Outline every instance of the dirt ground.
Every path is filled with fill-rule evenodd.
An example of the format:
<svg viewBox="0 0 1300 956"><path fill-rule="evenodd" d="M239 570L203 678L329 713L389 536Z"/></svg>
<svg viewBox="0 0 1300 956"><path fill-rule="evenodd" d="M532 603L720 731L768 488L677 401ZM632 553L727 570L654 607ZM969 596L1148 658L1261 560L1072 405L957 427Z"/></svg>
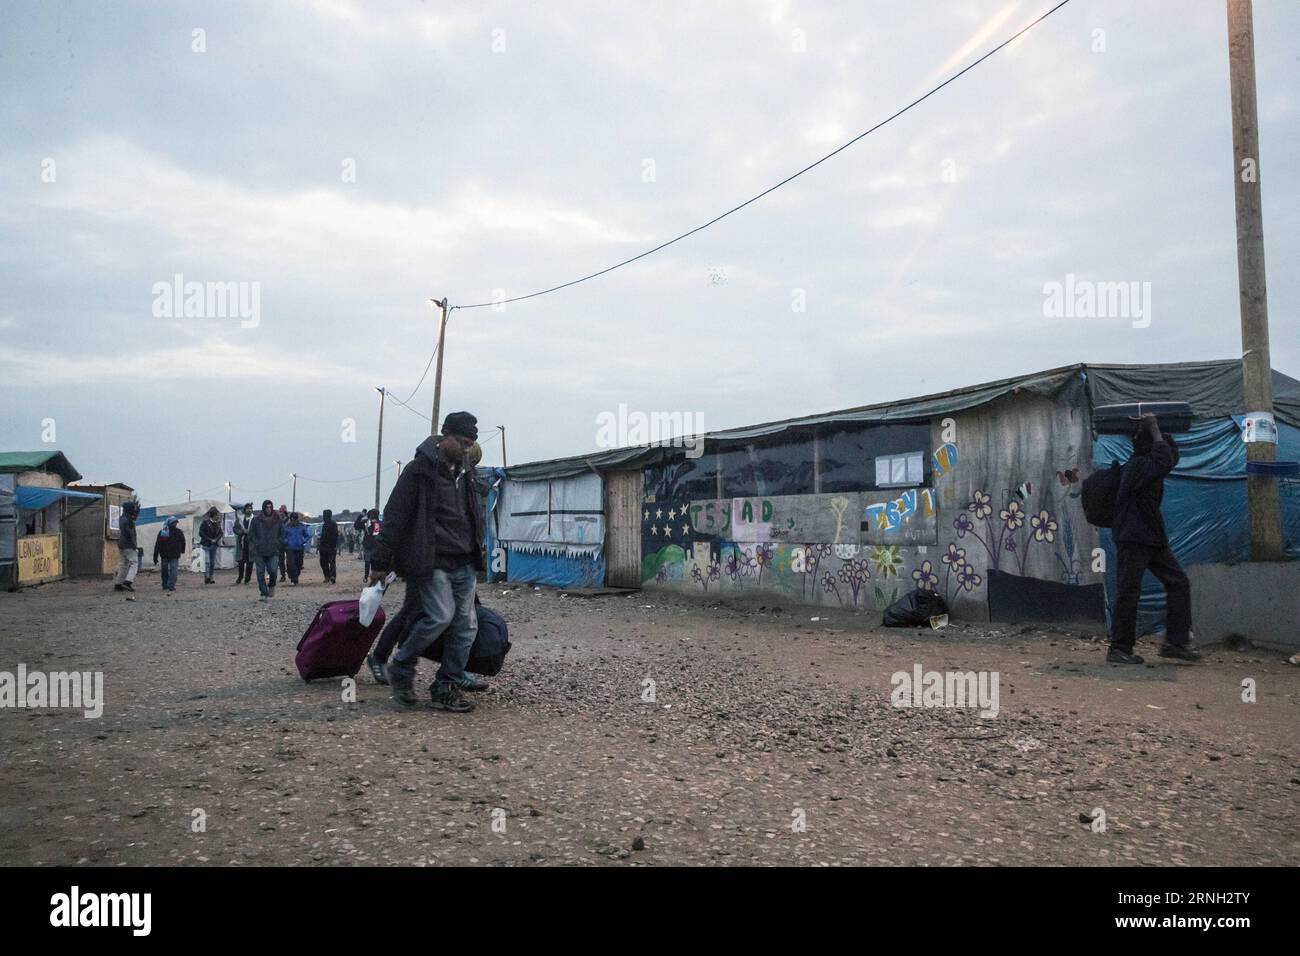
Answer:
<svg viewBox="0 0 1300 956"><path fill-rule="evenodd" d="M885 631L874 617L795 606L679 598L655 591L591 598L520 586L480 585L481 599L507 617L514 645L505 669L469 716L398 706L363 672L348 703L338 680L304 683L293 668L294 647L318 604L358 593L361 565L345 557L339 586L323 586L316 571L266 604L225 571L211 587L189 573L170 597L145 573L131 602L100 581L63 582L0 596L0 670L103 671L106 703L98 720L70 710L0 709L0 864L156 864L788 864L1295 865L1299 863L1300 671L1274 652L1217 648L1198 666L1163 661L1146 640L1147 666L1107 666L1100 635L1016 625L959 625L938 631ZM891 707L892 673L922 669L998 672L1000 713L984 720L972 709ZM1257 685L1257 702L1241 700L1246 677ZM1106 814L1104 832L1090 822L1097 808ZM385 603L393 611L402 598L399 584ZM421 692L433 673L427 662L420 671Z"/></svg>

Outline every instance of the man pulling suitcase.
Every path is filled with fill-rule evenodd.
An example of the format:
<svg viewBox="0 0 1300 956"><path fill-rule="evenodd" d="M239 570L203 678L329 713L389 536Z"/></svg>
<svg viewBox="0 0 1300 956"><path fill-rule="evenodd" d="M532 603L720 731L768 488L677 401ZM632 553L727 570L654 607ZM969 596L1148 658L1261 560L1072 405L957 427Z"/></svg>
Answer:
<svg viewBox="0 0 1300 956"><path fill-rule="evenodd" d="M393 569L406 579L408 592L422 611L387 664L386 672L395 701L407 706L415 704L414 680L419 656L446 630L441 666L429 690L434 708L458 713L469 712L474 706L461 691L467 677L465 668L477 629L475 606L476 571L485 570L480 544L483 536L472 472L466 468L465 454L477 442L477 419L468 412L454 412L444 419L442 434L423 440L409 465L404 468L384 508L384 523L374 542L370 581L377 582Z"/></svg>

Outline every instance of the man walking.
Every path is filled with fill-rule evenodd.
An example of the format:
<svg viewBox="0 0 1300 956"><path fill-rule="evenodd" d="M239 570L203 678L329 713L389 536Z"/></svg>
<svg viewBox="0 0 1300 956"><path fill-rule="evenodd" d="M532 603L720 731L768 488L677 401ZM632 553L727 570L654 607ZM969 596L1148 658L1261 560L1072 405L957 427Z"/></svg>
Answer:
<svg viewBox="0 0 1300 956"><path fill-rule="evenodd" d="M250 526L249 537L250 549L256 565L256 573L262 600L273 597L277 581L278 559L284 543L284 530L271 500L267 499L262 504L261 512L254 517Z"/></svg>
<svg viewBox="0 0 1300 956"><path fill-rule="evenodd" d="M1159 651L1160 656L1191 661L1200 660L1200 655L1189 647L1191 616L1190 585L1187 577L1171 550L1161 512L1164 479L1178 463L1179 452L1171 436L1161 433L1156 415L1144 414L1133 439L1134 453L1121 469L1112 532L1117 554L1117 595L1112 611L1112 634L1107 660L1114 663L1141 664L1144 658L1135 654L1136 619L1143 575L1148 569L1166 589L1166 635Z"/></svg>
<svg viewBox="0 0 1300 956"><path fill-rule="evenodd" d="M159 564L160 556L162 560L160 571L161 584L166 593L172 593L176 589L179 558L186 553L186 543L184 534L179 527L179 523L177 517L168 517L162 529L158 532L153 553L153 564Z"/></svg>
<svg viewBox="0 0 1300 956"><path fill-rule="evenodd" d="M312 533L310 527L301 522L299 513L295 511L290 515L288 524L285 528L285 552L287 556L288 567L287 572L292 586L298 586L304 560L304 553L311 539Z"/></svg>
<svg viewBox="0 0 1300 956"><path fill-rule="evenodd" d="M289 515L287 507L281 503L278 513L278 517L281 529L281 544L279 554L279 580L281 583L287 578L287 549L285 541L284 530L287 526L289 522Z"/></svg>
<svg viewBox="0 0 1300 956"><path fill-rule="evenodd" d="M114 591L133 591L133 582L139 567L139 559L135 521L139 511L139 506L137 502L130 500L123 503L118 525L119 568L114 578Z"/></svg>
<svg viewBox="0 0 1300 956"><path fill-rule="evenodd" d="M212 507L208 510L205 520L201 523L199 533L204 559L205 584L214 583L214 575L217 565L217 554L221 541L224 536L220 513L216 507Z"/></svg>
<svg viewBox="0 0 1300 956"><path fill-rule="evenodd" d="M385 507L383 527L374 542L371 564L371 581L380 581L391 568L406 578L408 593L414 588L422 613L387 664L386 672L395 700L409 706L417 701L413 686L418 658L446 630L441 664L430 690L434 708L459 713L474 709L461 690L486 690L488 685L467 675L465 669L477 629L475 605L476 570L484 570L481 548L483 533L472 477L463 467L464 455L477 438L477 419L466 411L447 415L441 435L425 439L399 477Z"/></svg>
<svg viewBox="0 0 1300 956"><path fill-rule="evenodd" d="M336 583L336 559L339 533L337 525L334 521L332 510L326 509L323 513L323 522L319 542L319 561L325 582L331 584Z"/></svg>
<svg viewBox="0 0 1300 956"><path fill-rule="evenodd" d="M243 505L240 513L235 517L234 530L236 542L235 551L235 557L238 573L235 584L246 584L251 582L253 574L253 560L250 548L249 532L253 518L253 507L250 501Z"/></svg>

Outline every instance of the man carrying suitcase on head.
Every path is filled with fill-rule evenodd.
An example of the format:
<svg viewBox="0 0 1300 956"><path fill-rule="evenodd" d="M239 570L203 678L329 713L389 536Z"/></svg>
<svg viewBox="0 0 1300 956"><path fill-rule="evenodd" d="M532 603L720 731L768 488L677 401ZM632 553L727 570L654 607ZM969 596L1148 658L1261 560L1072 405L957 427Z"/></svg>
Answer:
<svg viewBox="0 0 1300 956"><path fill-rule="evenodd" d="M1112 611L1112 635L1107 660L1113 663L1142 664L1144 659L1134 653L1137 613L1143 575L1148 570L1165 586L1167 597L1166 637L1159 650L1160 656L1195 661L1201 656L1190 648L1190 583L1171 550L1161 512L1164 478L1174 469L1180 457L1172 437L1161 433L1156 415L1144 414L1133 439L1134 453L1121 470L1112 529L1117 555L1117 595Z"/></svg>
<svg viewBox="0 0 1300 956"><path fill-rule="evenodd" d="M461 689L482 690L488 685L469 677L464 670L478 629L474 604L477 571L485 570L480 546L483 536L472 472L466 469L465 453L477 442L477 419L467 412L454 412L444 419L442 434L423 440L410 464L404 468L384 508L384 523L374 545L371 567L372 584L394 569L406 579L409 599L419 602L421 613L387 664L386 672L395 700L405 705L415 704L414 680L418 658L445 629L446 635L441 665L430 690L434 708L459 713L474 709Z"/></svg>

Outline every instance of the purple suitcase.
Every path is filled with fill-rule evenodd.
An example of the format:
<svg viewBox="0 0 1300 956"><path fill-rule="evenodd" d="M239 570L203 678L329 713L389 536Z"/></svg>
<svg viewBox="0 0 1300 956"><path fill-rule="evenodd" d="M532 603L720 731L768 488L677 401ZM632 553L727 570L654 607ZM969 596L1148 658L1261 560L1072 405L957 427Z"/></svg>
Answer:
<svg viewBox="0 0 1300 956"><path fill-rule="evenodd" d="M298 644L295 661L298 671L305 681L322 678L356 675L367 653L383 627L385 616L382 606L369 627L362 626L359 620L359 602L354 599L327 603L320 608Z"/></svg>

